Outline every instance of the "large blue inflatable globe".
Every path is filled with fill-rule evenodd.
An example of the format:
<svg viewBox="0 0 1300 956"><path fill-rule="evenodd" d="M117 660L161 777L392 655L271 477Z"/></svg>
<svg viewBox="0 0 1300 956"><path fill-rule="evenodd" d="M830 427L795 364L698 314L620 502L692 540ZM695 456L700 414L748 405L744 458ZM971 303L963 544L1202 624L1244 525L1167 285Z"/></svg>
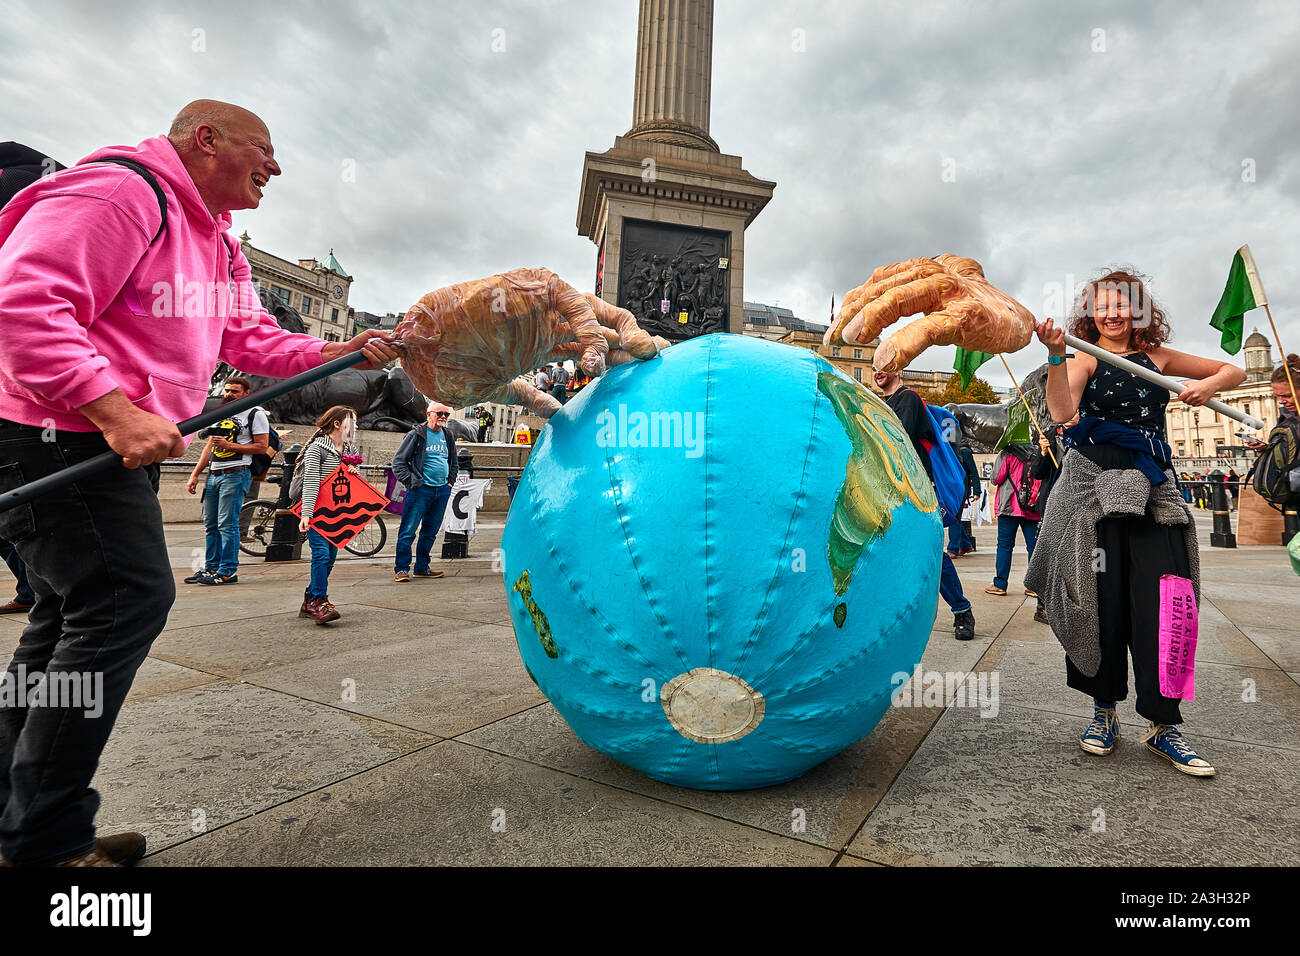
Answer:
<svg viewBox="0 0 1300 956"><path fill-rule="evenodd" d="M942 539L935 494L898 420L881 400L809 351L740 335L710 335L674 345L656 359L619 366L587 387L543 428L513 499L503 538L505 585L521 657L531 677L584 743L658 780L693 788L736 791L789 781L870 733L888 708L895 674L915 669L935 617Z"/></svg>

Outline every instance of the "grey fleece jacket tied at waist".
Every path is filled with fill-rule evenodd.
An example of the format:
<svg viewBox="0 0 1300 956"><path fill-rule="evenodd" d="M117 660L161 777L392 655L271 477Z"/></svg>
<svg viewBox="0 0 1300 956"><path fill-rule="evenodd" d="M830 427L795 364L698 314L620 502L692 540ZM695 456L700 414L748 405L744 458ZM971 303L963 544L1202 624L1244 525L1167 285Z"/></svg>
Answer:
<svg viewBox="0 0 1300 956"><path fill-rule="evenodd" d="M1096 676L1100 665L1100 628L1094 555L1097 544L1097 522L1106 517L1150 515L1158 524L1183 525L1190 573L1198 606L1200 602L1199 552L1194 521L1189 508L1177 491L1172 472L1167 472L1170 480L1154 487L1138 469L1103 469L1074 449L1065 456L1059 476L1052 489L1025 579L1025 586L1039 595L1044 603L1050 626L1075 666L1087 676Z"/></svg>

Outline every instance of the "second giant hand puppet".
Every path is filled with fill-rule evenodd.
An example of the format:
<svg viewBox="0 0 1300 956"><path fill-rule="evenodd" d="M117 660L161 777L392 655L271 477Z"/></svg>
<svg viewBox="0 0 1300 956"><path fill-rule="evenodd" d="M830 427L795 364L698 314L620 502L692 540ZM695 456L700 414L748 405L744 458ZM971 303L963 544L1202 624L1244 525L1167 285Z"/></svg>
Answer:
<svg viewBox="0 0 1300 956"><path fill-rule="evenodd" d="M631 360L652 358L670 343L641 330L631 312L614 306L591 294L582 294L545 268L518 269L477 280L448 286L425 295L410 309L396 331L407 351L400 364L420 392L458 409L485 402L525 405L545 419L561 407L556 399L537 390L523 375L550 362L574 359L583 372L595 378L607 367Z"/></svg>
<svg viewBox="0 0 1300 956"><path fill-rule="evenodd" d="M900 371L930 345L957 345L968 350L995 353L1016 351L1029 343L1035 328L1034 316L1023 305L990 284L974 259L945 254L932 258L917 258L875 269L869 281L848 294L833 326L824 335L824 345L866 345L898 319L920 312L925 315L896 332L876 350L872 366L881 371Z"/></svg>

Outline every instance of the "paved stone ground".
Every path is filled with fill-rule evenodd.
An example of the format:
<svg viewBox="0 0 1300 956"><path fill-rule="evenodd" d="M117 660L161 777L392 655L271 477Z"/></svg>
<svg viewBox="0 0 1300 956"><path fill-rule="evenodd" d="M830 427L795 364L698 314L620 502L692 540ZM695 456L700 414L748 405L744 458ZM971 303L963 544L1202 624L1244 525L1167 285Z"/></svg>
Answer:
<svg viewBox="0 0 1300 956"><path fill-rule="evenodd" d="M1064 684L1063 653L1015 584L1024 574L1023 546L1014 563L1010 597L989 597L995 539L992 527L978 530L979 551L957 562L977 618L977 640L955 642L943 606L923 659L924 670L997 673L997 710L935 706L892 709L869 737L790 784L742 793L697 792L656 783L581 744L528 678L518 658L501 582L489 559L502 534L499 520L472 541L470 560L438 562L447 578L393 584L390 559L339 558L330 588L343 619L326 628L296 617L308 566L244 562L237 587L183 586L168 624L138 676L94 782L103 795L100 828L144 830L152 848L145 865L406 864L723 864L759 865L1158 864L1296 865L1300 854L1300 587L1280 548L1203 549L1204 587L1196 701L1183 706L1188 736L1220 772L1212 781L1185 777L1138 744L1145 723L1123 702L1121 744L1108 759L1088 756L1076 745L1091 704ZM167 535L178 582L203 542L200 525L173 525ZM0 654L16 645L22 622L0 617ZM1201 542L1208 545L1210 521L1200 517Z"/></svg>

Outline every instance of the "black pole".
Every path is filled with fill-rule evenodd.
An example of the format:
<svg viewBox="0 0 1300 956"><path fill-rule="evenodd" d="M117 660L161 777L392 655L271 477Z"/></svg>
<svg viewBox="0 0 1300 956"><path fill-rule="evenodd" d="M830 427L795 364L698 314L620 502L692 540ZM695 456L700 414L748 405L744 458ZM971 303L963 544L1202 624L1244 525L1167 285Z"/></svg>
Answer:
<svg viewBox="0 0 1300 956"><path fill-rule="evenodd" d="M1225 485L1225 474L1218 469L1214 469L1208 477L1212 487L1213 528L1211 536L1211 547L1236 548L1236 540L1232 530Z"/></svg>
<svg viewBox="0 0 1300 956"><path fill-rule="evenodd" d="M188 435L237 413L366 361L365 353L358 351L340 357L308 371L262 389L233 402L222 405L177 424L181 436ZM121 463L121 456L111 450L100 455L23 485L0 495L0 513L19 506L59 488Z"/></svg>
<svg viewBox="0 0 1300 956"><path fill-rule="evenodd" d="M1300 515L1297 514L1297 509L1295 505L1284 505L1283 509L1284 525L1284 529L1282 533L1282 543L1284 546L1288 545L1293 537L1300 532Z"/></svg>
<svg viewBox="0 0 1300 956"><path fill-rule="evenodd" d="M264 561L297 561L301 558L302 538L299 528L299 518L289 508L290 489L297 460L304 450L302 445L294 444L283 452L282 474L271 541L268 545Z"/></svg>

